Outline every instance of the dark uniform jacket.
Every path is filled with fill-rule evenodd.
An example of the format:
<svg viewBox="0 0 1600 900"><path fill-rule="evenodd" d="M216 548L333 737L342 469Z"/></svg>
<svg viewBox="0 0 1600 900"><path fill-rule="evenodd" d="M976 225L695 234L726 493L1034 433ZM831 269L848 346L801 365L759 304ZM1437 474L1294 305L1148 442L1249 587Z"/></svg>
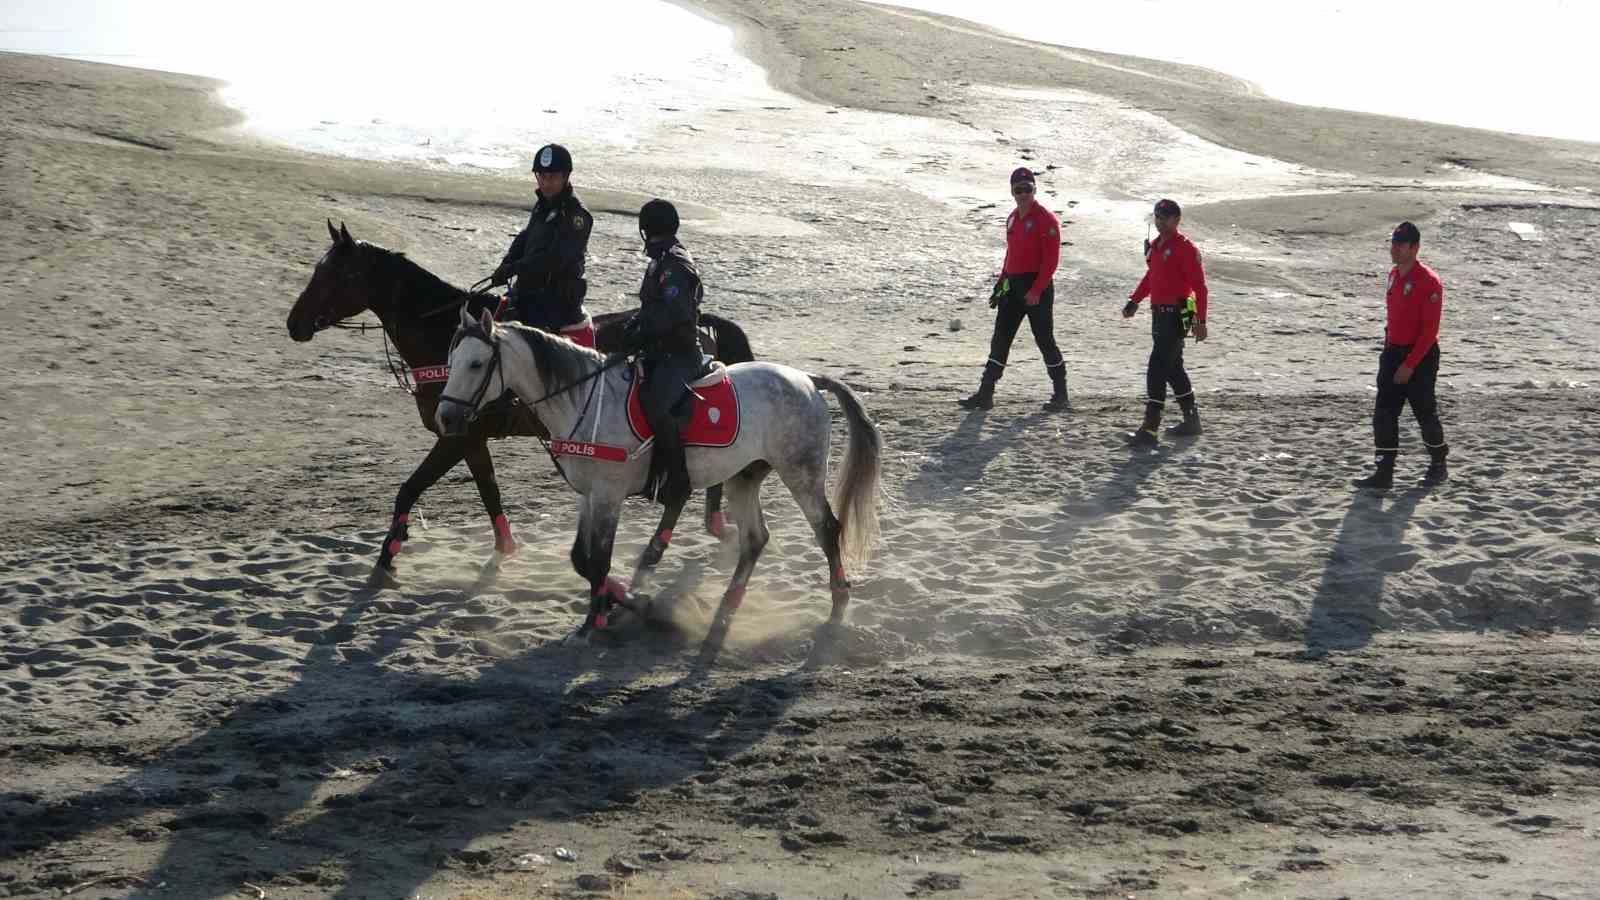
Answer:
<svg viewBox="0 0 1600 900"><path fill-rule="evenodd" d="M540 197L533 210L528 224L513 242L502 263L518 278L508 304L515 318L528 324L552 330L581 322L586 316L583 306L587 286L584 278L586 250L593 223L591 216L569 186L553 198Z"/></svg>
<svg viewBox="0 0 1600 900"><path fill-rule="evenodd" d="M702 372L702 358L697 329L703 289L697 267L688 251L675 240L652 244L647 250L651 261L645 273L639 293L641 308L626 326L625 339L631 350L643 350L646 373L645 407L648 416L655 418L666 415L682 396L685 384Z"/></svg>

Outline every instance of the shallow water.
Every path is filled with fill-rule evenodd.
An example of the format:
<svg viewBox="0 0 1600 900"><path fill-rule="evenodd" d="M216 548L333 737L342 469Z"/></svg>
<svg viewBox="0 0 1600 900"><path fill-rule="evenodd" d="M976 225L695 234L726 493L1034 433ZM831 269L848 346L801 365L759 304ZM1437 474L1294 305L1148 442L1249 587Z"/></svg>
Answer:
<svg viewBox="0 0 1600 900"><path fill-rule="evenodd" d="M422 18L376 0L350 0L334 4L289 0L264 8L235 8L189 0L154 0L137 4L111 0L13 0L0 9L0 48L215 77L228 82L222 98L247 114L253 133L307 149L375 159L404 159L494 168L521 167L545 141L635 146L661 128L746 92L765 88L763 71L733 52L731 31L670 4L651 0L588 0L551 15L537 5L458 0L448 13Z"/></svg>

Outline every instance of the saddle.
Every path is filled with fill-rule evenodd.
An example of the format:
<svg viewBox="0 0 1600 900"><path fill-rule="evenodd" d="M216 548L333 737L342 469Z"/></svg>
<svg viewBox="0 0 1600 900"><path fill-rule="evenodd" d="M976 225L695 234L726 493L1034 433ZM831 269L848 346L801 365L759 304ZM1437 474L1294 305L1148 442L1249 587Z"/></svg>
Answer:
<svg viewBox="0 0 1600 900"><path fill-rule="evenodd" d="M737 392L723 364L707 357L707 373L687 384L692 394L690 420L680 433L685 446L728 447L737 440L740 428L740 412ZM629 425L635 437L642 442L652 438L654 433L646 419L640 394L643 381L643 366L635 363L627 403Z"/></svg>

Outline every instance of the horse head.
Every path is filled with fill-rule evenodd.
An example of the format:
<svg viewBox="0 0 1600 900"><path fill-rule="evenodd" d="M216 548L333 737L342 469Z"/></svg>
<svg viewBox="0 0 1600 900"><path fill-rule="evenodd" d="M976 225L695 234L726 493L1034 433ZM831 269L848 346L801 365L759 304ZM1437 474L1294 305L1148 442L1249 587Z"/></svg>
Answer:
<svg viewBox="0 0 1600 900"><path fill-rule="evenodd" d="M287 328L292 339L298 342L310 341L317 332L358 314L372 307L375 294L372 271L361 244L353 239L343 223L335 230L330 218L327 223L332 245L316 265L310 280L294 304L287 318Z"/></svg>
<svg viewBox="0 0 1600 900"><path fill-rule="evenodd" d="M460 313L460 323L452 341L448 362L449 375L436 409L436 422L443 435L460 435L465 433L484 405L497 399L508 389L503 374L500 340L491 311L483 310L479 318L475 318L463 307Z"/></svg>

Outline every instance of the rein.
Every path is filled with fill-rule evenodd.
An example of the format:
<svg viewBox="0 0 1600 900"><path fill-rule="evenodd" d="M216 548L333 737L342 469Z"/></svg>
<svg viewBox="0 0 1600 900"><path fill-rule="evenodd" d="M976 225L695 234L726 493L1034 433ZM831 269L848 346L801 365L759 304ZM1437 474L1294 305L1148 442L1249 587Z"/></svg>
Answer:
<svg viewBox="0 0 1600 900"><path fill-rule="evenodd" d="M398 348L391 349L391 339L390 326L380 320L377 324L363 322L359 323L340 321L329 323L322 327L361 332L379 330L383 332L385 365L398 387L413 397L417 395L418 390L410 375L410 371L403 358L397 360ZM488 290L481 288L491 280L487 277L476 282L461 296L415 316L418 321L429 319L458 310L465 304L478 297L488 294Z"/></svg>

